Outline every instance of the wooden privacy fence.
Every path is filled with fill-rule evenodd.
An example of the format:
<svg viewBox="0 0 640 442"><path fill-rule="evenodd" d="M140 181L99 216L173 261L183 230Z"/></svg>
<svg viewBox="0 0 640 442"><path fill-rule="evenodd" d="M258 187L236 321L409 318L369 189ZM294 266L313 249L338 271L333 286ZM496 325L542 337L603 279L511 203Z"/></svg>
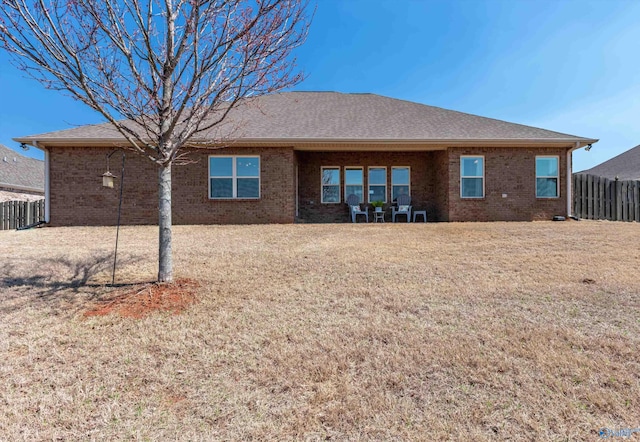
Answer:
<svg viewBox="0 0 640 442"><path fill-rule="evenodd" d="M39 222L44 221L45 203L45 199L33 202L21 201L16 201L0 202L0 230L16 229L31 225Z"/></svg>
<svg viewBox="0 0 640 442"><path fill-rule="evenodd" d="M573 201L574 215L580 218L589 219L599 219L617 221L640 221L640 181L624 181L612 180L598 176L583 174L573 174Z"/></svg>

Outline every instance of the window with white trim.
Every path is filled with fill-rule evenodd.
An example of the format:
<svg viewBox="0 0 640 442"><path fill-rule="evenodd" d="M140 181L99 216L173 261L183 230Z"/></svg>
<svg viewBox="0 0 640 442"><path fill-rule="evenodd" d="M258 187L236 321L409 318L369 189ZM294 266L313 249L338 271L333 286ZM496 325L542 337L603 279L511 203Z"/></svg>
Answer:
<svg viewBox="0 0 640 442"><path fill-rule="evenodd" d="M256 156L220 156L214 155L209 157L209 199L260 199L260 157Z"/></svg>
<svg viewBox="0 0 640 442"><path fill-rule="evenodd" d="M350 194L355 194L359 199L360 203L364 202L363 187L363 167L345 167L345 200Z"/></svg>
<svg viewBox="0 0 640 442"><path fill-rule="evenodd" d="M536 156L536 198L555 198L559 197L559 158L556 156Z"/></svg>
<svg viewBox="0 0 640 442"><path fill-rule="evenodd" d="M484 198L484 156L460 156L460 162L461 171L460 174L460 180L461 198Z"/></svg>
<svg viewBox="0 0 640 442"><path fill-rule="evenodd" d="M321 167L321 203L340 203L340 167Z"/></svg>
<svg viewBox="0 0 640 442"><path fill-rule="evenodd" d="M392 187L392 201L396 201L397 197L404 194L410 195L410 167L392 167L391 175Z"/></svg>
<svg viewBox="0 0 640 442"><path fill-rule="evenodd" d="M387 171L386 167L369 167L368 172L368 202L381 201L387 203Z"/></svg>

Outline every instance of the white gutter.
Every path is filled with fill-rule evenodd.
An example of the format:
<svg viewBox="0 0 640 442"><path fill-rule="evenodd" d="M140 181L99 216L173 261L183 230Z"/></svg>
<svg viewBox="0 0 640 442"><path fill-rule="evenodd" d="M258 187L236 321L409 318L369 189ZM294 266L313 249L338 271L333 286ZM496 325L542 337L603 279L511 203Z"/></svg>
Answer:
<svg viewBox="0 0 640 442"><path fill-rule="evenodd" d="M8 188L16 190L32 192L38 193L42 193L44 189L40 188L36 188L27 186L23 186L9 183L4 183L0 182L0 188Z"/></svg>
<svg viewBox="0 0 640 442"><path fill-rule="evenodd" d="M234 143L240 146L244 143L285 144L330 144L431 144L451 146L464 145L476 145L480 143L496 145L522 145L527 146L533 144L568 144L580 143L582 147L598 141L597 139L555 138L501 138L497 139L483 138L453 139L449 138L415 139L389 138L391 139L375 138L368 139L362 138L300 138L296 137L286 138L249 138L221 139L211 145ZM127 141L122 138L41 138L36 141L28 136L23 138L13 138L16 142L34 145L44 143L65 146L84 146L88 144L109 147L120 146ZM197 147L211 143L212 139L191 139L187 146Z"/></svg>
<svg viewBox="0 0 640 442"><path fill-rule="evenodd" d="M34 140L31 144L35 147L43 151L45 155L45 178L44 176L45 184L45 223L49 224L50 220L50 159L49 150L45 147L39 144L39 142Z"/></svg>

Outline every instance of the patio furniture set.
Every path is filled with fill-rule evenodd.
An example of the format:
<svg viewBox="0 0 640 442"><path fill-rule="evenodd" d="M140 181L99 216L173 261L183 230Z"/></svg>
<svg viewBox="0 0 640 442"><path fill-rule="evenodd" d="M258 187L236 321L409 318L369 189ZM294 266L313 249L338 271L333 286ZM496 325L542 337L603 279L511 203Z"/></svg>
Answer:
<svg viewBox="0 0 640 442"><path fill-rule="evenodd" d="M396 200L396 205L392 206L391 220L395 223L398 215L405 216L407 223L411 221L413 214L413 222L416 222L417 216L422 216L423 222L427 222L427 217L426 210L413 210L411 203L411 197L408 195L399 195ZM357 223L357 216L360 215L364 216L367 223L369 222L369 207L362 208L360 204L360 199L355 193L348 196L346 201L351 215L351 219L353 223ZM380 207L375 207L373 214L373 222L385 222L385 211Z"/></svg>

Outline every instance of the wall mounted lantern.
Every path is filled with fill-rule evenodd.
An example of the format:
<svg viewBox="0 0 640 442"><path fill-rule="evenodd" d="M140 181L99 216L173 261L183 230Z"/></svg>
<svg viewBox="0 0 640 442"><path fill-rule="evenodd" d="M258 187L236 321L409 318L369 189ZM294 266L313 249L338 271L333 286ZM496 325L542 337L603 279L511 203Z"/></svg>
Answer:
<svg viewBox="0 0 640 442"><path fill-rule="evenodd" d="M103 180L102 183L103 187L113 188L116 176L111 173L111 172L107 170L102 176Z"/></svg>

